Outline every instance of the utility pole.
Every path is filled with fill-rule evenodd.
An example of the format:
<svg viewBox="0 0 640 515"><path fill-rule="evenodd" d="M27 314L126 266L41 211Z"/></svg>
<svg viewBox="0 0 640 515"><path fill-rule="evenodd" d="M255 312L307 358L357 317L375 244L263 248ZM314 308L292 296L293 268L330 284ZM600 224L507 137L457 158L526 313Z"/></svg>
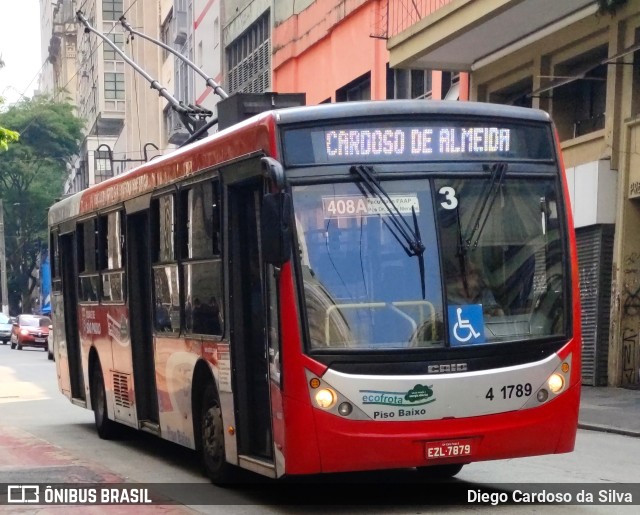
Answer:
<svg viewBox="0 0 640 515"><path fill-rule="evenodd" d="M0 198L0 276L2 295L2 313L9 316L8 295L7 277L6 264L6 253L5 238L4 215L3 200Z"/></svg>

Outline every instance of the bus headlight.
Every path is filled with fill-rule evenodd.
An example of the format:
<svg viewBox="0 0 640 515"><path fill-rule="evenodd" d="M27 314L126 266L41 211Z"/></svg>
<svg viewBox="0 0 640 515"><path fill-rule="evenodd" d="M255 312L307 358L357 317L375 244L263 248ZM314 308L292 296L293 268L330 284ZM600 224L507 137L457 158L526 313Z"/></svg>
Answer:
<svg viewBox="0 0 640 515"><path fill-rule="evenodd" d="M334 391L328 388L324 388L319 390L315 394L315 401L318 406L325 409L329 409L333 407L336 401L336 395Z"/></svg>
<svg viewBox="0 0 640 515"><path fill-rule="evenodd" d="M559 393L564 387L565 381L562 375L558 374L559 373L554 373L549 377L548 382L548 386L551 391L555 394Z"/></svg>

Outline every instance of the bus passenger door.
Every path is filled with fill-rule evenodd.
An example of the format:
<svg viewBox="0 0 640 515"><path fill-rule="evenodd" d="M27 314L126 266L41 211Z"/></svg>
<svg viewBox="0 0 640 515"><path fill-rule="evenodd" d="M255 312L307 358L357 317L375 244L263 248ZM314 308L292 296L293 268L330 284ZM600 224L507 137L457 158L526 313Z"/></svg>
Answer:
<svg viewBox="0 0 640 515"><path fill-rule="evenodd" d="M159 429L158 400L156 388L154 354L152 331L151 286L150 278L149 209L132 213L127 210L126 223L126 260L128 284L128 299L132 366L134 381L137 419L140 428L156 433Z"/></svg>
<svg viewBox="0 0 640 515"><path fill-rule="evenodd" d="M259 240L259 222L260 204L263 193L261 176L255 176L230 184L226 181L227 207L230 327L230 340L238 449L240 465L243 465L242 456L250 456L252 464L261 463L275 475L274 460L266 315L268 304L265 293L264 266L261 258ZM253 170L252 161L232 167L236 176L236 167L244 166ZM259 161L255 168L259 171Z"/></svg>
<svg viewBox="0 0 640 515"><path fill-rule="evenodd" d="M59 243L60 247L61 261L72 265L61 267L63 296L64 327L65 341L58 342L61 358L66 354L69 373L70 398L86 400L82 366L78 321L77 267L75 239L76 231L60 235ZM65 373L61 375L63 382L60 386L63 390L68 387L64 383ZM60 363L61 370L64 363Z"/></svg>

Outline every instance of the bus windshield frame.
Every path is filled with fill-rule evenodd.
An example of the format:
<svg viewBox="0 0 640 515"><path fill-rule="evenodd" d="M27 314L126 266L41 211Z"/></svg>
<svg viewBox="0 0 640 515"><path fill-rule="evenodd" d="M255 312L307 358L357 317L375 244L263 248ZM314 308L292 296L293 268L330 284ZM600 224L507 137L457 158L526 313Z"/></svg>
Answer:
<svg viewBox="0 0 640 515"><path fill-rule="evenodd" d="M322 179L309 179L309 168L293 168L290 180L300 260L303 311L307 320L309 352L339 354L397 352L415 349L441 351L510 344L520 345L563 340L570 336L570 296L565 259L566 217L562 209L562 187L558 162L549 167L548 158L539 160L511 158L512 169L503 160L484 162L459 157L455 160L398 163L392 159L370 166L407 223L413 227L413 214L425 248L425 277L420 276L418 258L409 255L391 229L390 214L346 167L357 164L353 159L323 167ZM549 156L555 155L549 124L536 124L549 135ZM427 296L420 295L421 281L426 283ZM306 128L307 134L324 130Z"/></svg>

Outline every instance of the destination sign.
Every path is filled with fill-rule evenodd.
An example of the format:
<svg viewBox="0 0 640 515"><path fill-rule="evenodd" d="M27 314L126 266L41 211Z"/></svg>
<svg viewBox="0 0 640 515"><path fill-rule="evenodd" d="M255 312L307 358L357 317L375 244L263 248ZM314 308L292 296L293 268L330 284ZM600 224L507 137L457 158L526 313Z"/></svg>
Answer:
<svg viewBox="0 0 640 515"><path fill-rule="evenodd" d="M436 152L440 154L510 152L511 128L484 127L462 128L440 128L435 130L431 128L393 129L365 129L331 130L325 132L325 139L327 155L331 157L340 156L348 156L389 155L404 156L406 152L412 155L421 154L427 155Z"/></svg>
<svg viewBox="0 0 640 515"><path fill-rule="evenodd" d="M457 121L447 124L402 124L382 123L378 126L359 124L350 126L311 128L289 130L284 133L284 146L287 165L376 162L391 161L447 160L512 158L519 159L553 159L552 144L550 129L545 125L489 124L465 123Z"/></svg>

